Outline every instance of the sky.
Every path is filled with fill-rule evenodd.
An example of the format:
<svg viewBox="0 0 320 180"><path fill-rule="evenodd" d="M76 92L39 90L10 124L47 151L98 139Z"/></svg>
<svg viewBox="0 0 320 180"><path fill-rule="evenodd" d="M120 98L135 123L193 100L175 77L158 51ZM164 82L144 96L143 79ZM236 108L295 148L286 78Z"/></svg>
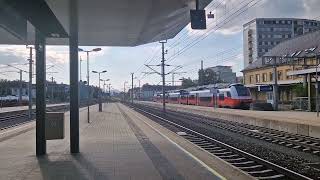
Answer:
<svg viewBox="0 0 320 180"><path fill-rule="evenodd" d="M165 47L169 52L165 55L167 64L172 65L167 67L167 73L176 66L183 66L177 72L181 74L175 74L175 82L183 77L188 78L197 79L197 72L200 67L201 60L203 60L205 68L220 65L225 65L232 66L233 71L239 76L243 74L240 72L243 68L243 35L242 30L244 24L255 18L264 17L278 17L295 18L320 19L320 0L213 0L206 9L207 14L211 11L215 15L215 19L207 19L207 30L202 31L196 30L192 30L189 25L182 30L175 38L169 39ZM127 85L131 84L131 72L135 75L134 85L138 86L138 79L142 85L146 83L151 84L159 84L161 80L159 75L155 74L149 74L151 71L143 64L159 65L161 60L161 44L157 42L133 47L101 47L102 51L90 54L90 69L98 71L108 70L102 75L101 79L109 79L113 89L122 90L125 81L129 82ZM19 75L14 68L8 68L6 64L12 64L22 69L28 70L27 61L28 55L28 51L25 46L9 45L0 45L0 78L14 80L19 78ZM69 83L69 62L68 47L62 46L47 46L47 80L53 77L57 83ZM86 76L86 61L82 61L81 76L83 80ZM95 74L90 74L91 80L91 84L98 85L98 76ZM172 79L172 75L167 75L167 83L171 83ZM86 55L83 53L79 53L81 59L86 60ZM28 76L25 72L22 79L28 81ZM96 47L80 47L84 49L91 49ZM160 71L160 67L156 67Z"/></svg>

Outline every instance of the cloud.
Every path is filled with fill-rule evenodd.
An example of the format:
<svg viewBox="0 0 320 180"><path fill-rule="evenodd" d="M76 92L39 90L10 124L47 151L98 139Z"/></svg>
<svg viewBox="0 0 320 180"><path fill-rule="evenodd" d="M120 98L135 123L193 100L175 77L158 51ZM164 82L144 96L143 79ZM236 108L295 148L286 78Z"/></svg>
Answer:
<svg viewBox="0 0 320 180"><path fill-rule="evenodd" d="M320 19L320 14L317 12L320 7L320 0L257 0L253 2L258 2L256 5L239 15L230 19L234 19L229 22L230 23L223 24L224 20L233 13L250 1L229 0L227 1L223 1L221 4L214 1L206 8L208 14L211 10L215 16L215 20L207 19L207 23L208 29L200 32L193 30L188 25L187 30L189 36L200 36L205 34L211 29L217 28L216 25L221 26L214 33L214 35L221 35L228 36L240 33L242 30L244 24L250 21L255 18L262 17L268 17L272 18L276 17L291 18L303 18L312 19L316 18Z"/></svg>
<svg viewBox="0 0 320 180"><path fill-rule="evenodd" d="M0 64L22 63L24 62L28 59L29 55L29 50L25 47L27 46L15 45L1 45L0 48ZM61 64L61 65L66 64L69 62L69 48L66 46L47 46L46 49L46 55L48 62L47 60L48 63ZM93 60L95 57L104 56L106 55L110 48L109 47L105 47L99 52L91 53L90 56ZM79 53L79 55L85 57L84 53ZM35 55L35 51L33 54Z"/></svg>

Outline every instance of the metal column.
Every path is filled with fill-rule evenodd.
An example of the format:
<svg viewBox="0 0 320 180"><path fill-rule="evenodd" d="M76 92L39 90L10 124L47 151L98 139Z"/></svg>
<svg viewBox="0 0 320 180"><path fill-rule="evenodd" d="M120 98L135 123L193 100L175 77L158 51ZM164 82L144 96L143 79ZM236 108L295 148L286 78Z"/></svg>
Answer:
<svg viewBox="0 0 320 180"><path fill-rule="evenodd" d="M22 79L22 75L23 71L21 69L19 72L20 78L20 80L19 85L20 83L19 88L19 105L22 105L22 87L23 89L22 85L23 87L22 82L23 84Z"/></svg>
<svg viewBox="0 0 320 180"><path fill-rule="evenodd" d="M273 108L276 112L278 109L279 96L278 87L278 76L277 67L274 63L273 70L274 81L273 88Z"/></svg>
<svg viewBox="0 0 320 180"><path fill-rule="evenodd" d="M38 156L47 154L46 153L46 146L45 131L46 109L46 92L45 88L46 78L46 52L45 45L46 41L44 35L43 35L37 30L36 29L35 39L36 61L36 115L36 155Z"/></svg>
<svg viewBox="0 0 320 180"><path fill-rule="evenodd" d="M70 149L71 153L79 153L79 87L78 78L79 74L78 43L78 0L70 0L69 11L70 21L70 35L69 39L70 53Z"/></svg>
<svg viewBox="0 0 320 180"><path fill-rule="evenodd" d="M161 63L162 71L161 69L162 81L162 94L163 98L162 96L163 106L163 113L167 112L166 111L165 93L165 59L164 55L165 57L164 43L167 43L165 42L160 42L162 45L162 59Z"/></svg>
<svg viewBox="0 0 320 180"><path fill-rule="evenodd" d="M312 83L311 78L311 74L308 74L307 77L307 81L308 95L308 109L311 113L312 109L311 96L311 85Z"/></svg>
<svg viewBox="0 0 320 180"><path fill-rule="evenodd" d="M87 52L87 84L88 92L87 107L87 120L89 124L90 122L90 111L91 95L91 89L89 80L90 80L89 64L89 53L87 50L86 54Z"/></svg>
<svg viewBox="0 0 320 180"><path fill-rule="evenodd" d="M99 100L99 112L102 112L102 104L101 89L100 83L101 81L101 75L100 77L101 73L98 73L99 79L99 89L98 94L99 98L98 96Z"/></svg>
<svg viewBox="0 0 320 180"><path fill-rule="evenodd" d="M29 119L33 118L32 117L32 76L33 78L32 65L33 62L32 57L32 49L34 48L30 47L29 46L30 51L29 60L29 77L28 92L29 102L29 106L28 110L29 108L28 115Z"/></svg>
<svg viewBox="0 0 320 180"><path fill-rule="evenodd" d="M133 85L134 81L133 83L134 77L134 73L131 73L132 86L131 93L131 104L133 104L134 92L134 83Z"/></svg>

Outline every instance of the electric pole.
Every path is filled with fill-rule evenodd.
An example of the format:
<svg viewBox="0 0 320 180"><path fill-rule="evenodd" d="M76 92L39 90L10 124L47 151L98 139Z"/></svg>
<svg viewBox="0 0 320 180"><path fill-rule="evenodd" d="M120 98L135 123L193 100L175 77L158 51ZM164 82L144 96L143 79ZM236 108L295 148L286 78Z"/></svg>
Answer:
<svg viewBox="0 0 320 180"><path fill-rule="evenodd" d="M139 91L138 100L140 101L141 92L140 79L138 80L139 84Z"/></svg>
<svg viewBox="0 0 320 180"><path fill-rule="evenodd" d="M54 77L51 77L51 103L53 103L54 99Z"/></svg>
<svg viewBox="0 0 320 180"><path fill-rule="evenodd" d="M126 80L124 83L124 90L123 97L123 101L125 101L125 98L126 94L125 96L126 90L126 83L128 83Z"/></svg>
<svg viewBox="0 0 320 180"><path fill-rule="evenodd" d="M188 72L173 72L171 73L172 75L172 86L174 86L175 80L174 82L175 78L176 73L178 75L183 74Z"/></svg>
<svg viewBox="0 0 320 180"><path fill-rule="evenodd" d="M22 72L24 71L20 70L19 71L20 77L20 81L19 94L19 104L22 105L22 82L23 84L22 79Z"/></svg>
<svg viewBox="0 0 320 180"><path fill-rule="evenodd" d="M81 68L82 62L83 61L80 55L80 69L79 67L80 73L80 82L82 82L82 66Z"/></svg>
<svg viewBox="0 0 320 180"><path fill-rule="evenodd" d="M274 80L273 89L273 107L276 112L278 109L278 97L279 99L278 92L278 77L277 68L276 59L274 56L273 69L273 76Z"/></svg>
<svg viewBox="0 0 320 180"><path fill-rule="evenodd" d="M29 78L28 93L29 100L28 115L29 119L33 118L32 117L32 103L33 105L32 100L32 80L33 76L32 67L33 62L32 58L32 54L33 48L31 47L29 47Z"/></svg>
<svg viewBox="0 0 320 180"><path fill-rule="evenodd" d="M131 73L132 84L131 95L131 102L133 105L133 98L134 92L133 94L134 88L133 80L134 78L134 73Z"/></svg>
<svg viewBox="0 0 320 180"><path fill-rule="evenodd" d="M166 111L165 93L165 52L166 54L164 44L167 43L167 39L166 41L160 41L160 42L162 45L162 59L161 64L162 70L161 69L162 82L162 95L163 95L162 99L163 103L163 113L167 112Z"/></svg>

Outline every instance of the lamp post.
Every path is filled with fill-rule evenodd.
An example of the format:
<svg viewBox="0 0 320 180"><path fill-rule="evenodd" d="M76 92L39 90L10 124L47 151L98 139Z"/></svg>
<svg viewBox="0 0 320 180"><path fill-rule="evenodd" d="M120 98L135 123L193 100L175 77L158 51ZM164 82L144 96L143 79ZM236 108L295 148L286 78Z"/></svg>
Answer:
<svg viewBox="0 0 320 180"><path fill-rule="evenodd" d="M125 101L125 97L126 89L125 87L128 82L126 80L124 83L124 88L123 101Z"/></svg>
<svg viewBox="0 0 320 180"><path fill-rule="evenodd" d="M96 71L92 71L92 73L97 73L99 76L99 90L98 97L99 101L98 99L99 103L99 112L102 112L102 106L101 95L101 91L100 84L101 78L100 78L102 73L106 73L108 71L105 70L100 72Z"/></svg>
<svg viewBox="0 0 320 180"><path fill-rule="evenodd" d="M89 53L92 52L97 52L103 50L100 48L95 48L91 50L84 50L80 48L78 48L78 51L81 52L85 52L87 56L87 82L88 92L87 107L87 119L89 124L90 122L90 109L91 95L91 91L89 81L90 80L89 77Z"/></svg>
<svg viewBox="0 0 320 180"><path fill-rule="evenodd" d="M111 84L109 82L108 86L109 96L111 101Z"/></svg>
<svg viewBox="0 0 320 180"><path fill-rule="evenodd" d="M103 85L103 90L105 94L107 92L105 86L107 85L106 82L111 80L109 79L101 79L99 80L104 82Z"/></svg>

